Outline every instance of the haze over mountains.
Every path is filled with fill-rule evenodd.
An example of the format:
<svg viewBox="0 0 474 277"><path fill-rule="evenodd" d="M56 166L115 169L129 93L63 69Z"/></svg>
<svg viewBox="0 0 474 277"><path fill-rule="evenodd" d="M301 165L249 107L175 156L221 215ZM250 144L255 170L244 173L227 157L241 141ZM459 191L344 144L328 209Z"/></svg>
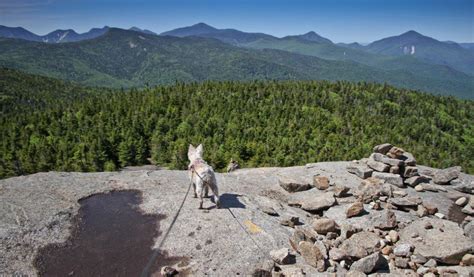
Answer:
<svg viewBox="0 0 474 277"><path fill-rule="evenodd" d="M44 36L38 36L22 28L0 27L0 66L15 68L32 73L76 81L88 85L128 87L171 83L177 81L280 79L317 79L384 82L404 88L417 89L432 93L453 95L465 98L474 98L474 53L469 43L442 42L413 31L376 41L365 46L357 43L347 44L336 44L312 31L305 34L288 36L280 38L262 33L248 33L233 29L218 29L203 23L165 32L158 35L150 31L133 27L129 31L110 27L96 28L80 35L72 30L57 30Z"/></svg>

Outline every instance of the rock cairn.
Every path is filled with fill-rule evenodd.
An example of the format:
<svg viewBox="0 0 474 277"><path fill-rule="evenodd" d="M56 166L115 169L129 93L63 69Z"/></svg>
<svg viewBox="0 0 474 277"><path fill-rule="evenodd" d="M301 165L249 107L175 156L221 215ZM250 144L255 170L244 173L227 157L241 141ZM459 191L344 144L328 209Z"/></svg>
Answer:
<svg viewBox="0 0 474 277"><path fill-rule="evenodd" d="M438 170L418 166L414 156L400 148L387 143L374 146L373 152L369 157L352 163L346 169L360 178L360 185L354 188L332 183L330 177L315 174L312 181L279 177L279 186L288 193L288 205L302 209L308 213L308 218L301 220L297 218L280 220L280 224L294 229L289 241L288 248L277 249L270 253L272 260L267 261L266 267L257 269L255 276L298 276L313 275L317 272L334 273L338 276L361 276L381 272L403 276L474 276L474 222L472 217L474 205L473 184L466 184L458 179L461 173L461 167L454 167ZM461 210L465 218L453 218L440 212L437 201L430 201L430 194L446 193L451 201L450 206Z"/></svg>

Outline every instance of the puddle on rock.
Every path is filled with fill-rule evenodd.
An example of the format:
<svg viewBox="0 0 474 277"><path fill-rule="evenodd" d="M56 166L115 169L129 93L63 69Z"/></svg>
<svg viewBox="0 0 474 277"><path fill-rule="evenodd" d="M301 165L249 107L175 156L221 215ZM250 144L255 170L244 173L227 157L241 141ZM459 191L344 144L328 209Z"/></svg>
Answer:
<svg viewBox="0 0 474 277"><path fill-rule="evenodd" d="M463 221L467 215L463 212L462 211L462 207L459 206L455 204L452 204L449 208L447 218L450 220L455 222L459 224L463 222Z"/></svg>
<svg viewBox="0 0 474 277"><path fill-rule="evenodd" d="M79 200L81 206L78 214L74 220L71 235L65 243L48 245L40 249L34 262L40 276L139 276L153 253L152 248L154 241L161 233L158 229L158 223L166 216L143 214L138 207L142 200L140 191L113 191L109 193L98 194ZM188 260L184 257L169 257L165 253L161 253L151 268L151 272L159 272L162 266L174 264Z"/></svg>

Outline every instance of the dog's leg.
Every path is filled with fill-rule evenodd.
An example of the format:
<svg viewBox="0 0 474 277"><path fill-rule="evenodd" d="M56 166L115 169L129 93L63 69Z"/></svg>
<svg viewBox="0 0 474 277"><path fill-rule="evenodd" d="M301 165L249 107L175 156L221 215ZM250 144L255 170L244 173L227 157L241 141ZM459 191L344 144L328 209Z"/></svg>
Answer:
<svg viewBox="0 0 474 277"><path fill-rule="evenodd" d="M202 182L198 182L196 185L196 192L199 197L200 204L199 205L199 209L203 209L203 186Z"/></svg>
<svg viewBox="0 0 474 277"><path fill-rule="evenodd" d="M220 202L218 190L217 184L214 182L213 181L210 185L212 191L214 195L214 201L216 205L217 208L220 208L221 207Z"/></svg>
<svg viewBox="0 0 474 277"><path fill-rule="evenodd" d="M207 198L209 197L208 192L209 194L209 187L210 186L206 185L204 187L204 197Z"/></svg>
<svg viewBox="0 0 474 277"><path fill-rule="evenodd" d="M196 184L193 182L192 185L193 185L194 197L195 198L197 198Z"/></svg>

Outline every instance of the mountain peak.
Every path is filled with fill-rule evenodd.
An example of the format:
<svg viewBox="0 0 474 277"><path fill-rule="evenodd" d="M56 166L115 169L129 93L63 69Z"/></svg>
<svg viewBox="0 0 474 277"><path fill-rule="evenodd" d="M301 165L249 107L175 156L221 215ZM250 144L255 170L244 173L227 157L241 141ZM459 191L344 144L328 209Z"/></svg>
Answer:
<svg viewBox="0 0 474 277"><path fill-rule="evenodd" d="M295 36L301 39L313 42L324 43L328 43L332 44L332 41L328 39L321 36L315 32L314 31L310 31L306 33L301 35Z"/></svg>
<svg viewBox="0 0 474 277"><path fill-rule="evenodd" d="M423 37L423 35L413 30L410 30L406 32L400 35L400 36L404 36L419 37Z"/></svg>

